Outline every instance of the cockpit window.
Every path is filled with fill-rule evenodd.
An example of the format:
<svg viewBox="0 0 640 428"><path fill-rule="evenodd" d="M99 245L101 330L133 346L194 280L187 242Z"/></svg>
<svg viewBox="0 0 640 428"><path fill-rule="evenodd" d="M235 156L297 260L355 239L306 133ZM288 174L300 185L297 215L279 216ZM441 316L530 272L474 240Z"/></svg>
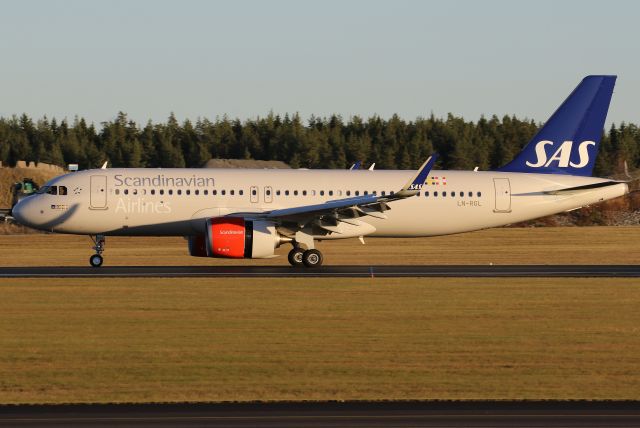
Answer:
<svg viewBox="0 0 640 428"><path fill-rule="evenodd" d="M59 195L66 195L68 194L68 190L66 186L42 186L37 192L38 194L42 194Z"/></svg>

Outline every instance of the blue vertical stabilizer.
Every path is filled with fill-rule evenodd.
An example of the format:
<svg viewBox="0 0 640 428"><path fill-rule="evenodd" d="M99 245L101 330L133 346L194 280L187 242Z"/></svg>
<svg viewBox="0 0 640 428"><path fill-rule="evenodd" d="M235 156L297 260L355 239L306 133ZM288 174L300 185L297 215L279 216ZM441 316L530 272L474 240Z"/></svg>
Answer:
<svg viewBox="0 0 640 428"><path fill-rule="evenodd" d="M514 159L498 170L506 172L546 173L591 176L598 151L606 117L617 76L586 76L532 139Z"/></svg>

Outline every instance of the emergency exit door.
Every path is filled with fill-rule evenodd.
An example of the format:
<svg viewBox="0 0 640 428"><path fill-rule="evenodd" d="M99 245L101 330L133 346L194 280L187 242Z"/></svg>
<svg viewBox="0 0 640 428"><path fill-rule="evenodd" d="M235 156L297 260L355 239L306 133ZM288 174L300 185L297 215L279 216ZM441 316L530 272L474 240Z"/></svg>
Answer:
<svg viewBox="0 0 640 428"><path fill-rule="evenodd" d="M494 212L499 213L506 213L511 212L511 195L510 182L508 178L494 178L495 196L495 205Z"/></svg>
<svg viewBox="0 0 640 428"><path fill-rule="evenodd" d="M107 209L107 177L102 175L95 175L90 177L90 209Z"/></svg>

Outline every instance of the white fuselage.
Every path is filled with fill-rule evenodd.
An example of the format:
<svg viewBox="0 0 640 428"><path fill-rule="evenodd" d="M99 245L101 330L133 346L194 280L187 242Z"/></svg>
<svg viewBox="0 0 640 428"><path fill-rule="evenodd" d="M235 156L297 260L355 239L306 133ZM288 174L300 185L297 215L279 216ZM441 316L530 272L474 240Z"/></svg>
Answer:
<svg viewBox="0 0 640 428"><path fill-rule="evenodd" d="M72 173L54 179L46 185L66 187L66 195L41 193L24 199L19 206L22 222L37 228L61 233L119 235L159 235L190 236L204 233L205 219L237 213L261 212L322 203L332 200L367 194L398 191L415 171L322 170L172 169L100 169ZM360 219L369 226L364 234L375 236L429 236L457 233L504 225L566 211L621 196L628 192L628 186L622 183L585 191L551 194L545 192L610 181L606 179L566 175L432 170L419 195L390 203L384 218L365 216ZM339 234L328 234L322 239L338 239L346 236Z"/></svg>

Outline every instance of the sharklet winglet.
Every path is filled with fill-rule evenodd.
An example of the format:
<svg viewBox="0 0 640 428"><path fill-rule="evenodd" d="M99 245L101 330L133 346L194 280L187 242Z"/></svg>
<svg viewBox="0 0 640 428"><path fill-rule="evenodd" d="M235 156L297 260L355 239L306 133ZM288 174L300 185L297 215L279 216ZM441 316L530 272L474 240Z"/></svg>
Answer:
<svg viewBox="0 0 640 428"><path fill-rule="evenodd" d="M411 180L406 183L400 191L395 194L398 196L405 197L412 196L418 193L427 180L428 175L433 167L438 156L434 153L426 160L418 170L416 174Z"/></svg>

